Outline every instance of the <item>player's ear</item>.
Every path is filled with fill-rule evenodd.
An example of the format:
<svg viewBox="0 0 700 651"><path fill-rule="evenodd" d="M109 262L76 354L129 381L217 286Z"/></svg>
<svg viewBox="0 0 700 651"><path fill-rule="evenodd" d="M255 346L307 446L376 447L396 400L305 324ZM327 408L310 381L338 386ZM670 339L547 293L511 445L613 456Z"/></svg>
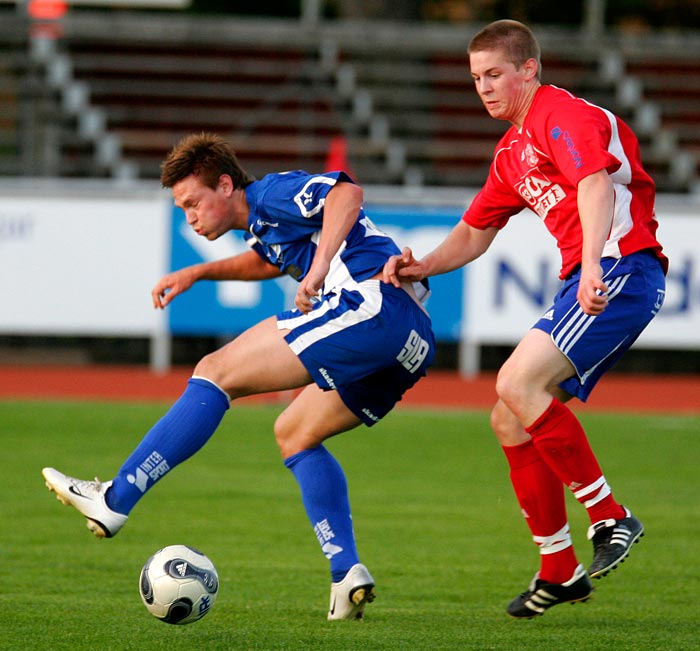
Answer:
<svg viewBox="0 0 700 651"><path fill-rule="evenodd" d="M523 65L523 68L528 79L536 78L538 74L539 65L537 60L535 58L527 59Z"/></svg>
<svg viewBox="0 0 700 651"><path fill-rule="evenodd" d="M219 176L217 187L223 191L226 196L230 196L235 188L233 181L230 175L226 174L223 174Z"/></svg>

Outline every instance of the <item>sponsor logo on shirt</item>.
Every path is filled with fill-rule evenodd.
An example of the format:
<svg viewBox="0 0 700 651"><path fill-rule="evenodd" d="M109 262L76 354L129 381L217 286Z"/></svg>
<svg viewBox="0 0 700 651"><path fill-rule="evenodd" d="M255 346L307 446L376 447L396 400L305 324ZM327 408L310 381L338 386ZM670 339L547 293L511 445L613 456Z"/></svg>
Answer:
<svg viewBox="0 0 700 651"><path fill-rule="evenodd" d="M563 130L559 127L555 126L550 133L553 139L557 141L562 138L566 145L567 150L571 157L577 169L584 165L580 154L576 147L573 138L567 130Z"/></svg>
<svg viewBox="0 0 700 651"><path fill-rule="evenodd" d="M557 204L565 198L565 193L559 184L553 183L543 175L534 174L540 170L532 170L515 186L518 193L526 200L533 210L541 219L545 219L550 210Z"/></svg>

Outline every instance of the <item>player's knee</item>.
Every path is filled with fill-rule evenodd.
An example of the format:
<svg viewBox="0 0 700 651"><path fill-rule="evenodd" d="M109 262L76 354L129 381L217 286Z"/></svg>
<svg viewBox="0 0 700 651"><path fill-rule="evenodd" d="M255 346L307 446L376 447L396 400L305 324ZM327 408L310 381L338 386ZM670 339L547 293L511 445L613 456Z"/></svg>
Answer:
<svg viewBox="0 0 700 651"><path fill-rule="evenodd" d="M275 422L273 430L276 441L283 459L285 459L299 452L316 447L322 443L325 438L324 433L318 431L304 419L299 419L295 413L289 413L286 409L278 417Z"/></svg>
<svg viewBox="0 0 700 651"><path fill-rule="evenodd" d="M284 410L278 417L274 424L273 430L276 442L284 459L305 449L303 442L303 437L298 424L294 423L292 418Z"/></svg>
<svg viewBox="0 0 700 651"><path fill-rule="evenodd" d="M206 355L199 360L192 374L200 377L204 377L220 385L223 376L220 365L217 361L217 351Z"/></svg>
<svg viewBox="0 0 700 651"><path fill-rule="evenodd" d="M492 429L498 438L500 439L501 435L505 428L505 414L506 408L499 400L491 411L490 418L490 424Z"/></svg>
<svg viewBox="0 0 700 651"><path fill-rule="evenodd" d="M496 381L496 392L501 401L507 405L513 404L518 398L518 394L519 390L516 382L515 382L505 366L499 370Z"/></svg>
<svg viewBox="0 0 700 651"><path fill-rule="evenodd" d="M491 411L490 422L493 431L501 445L516 445L527 440L528 436L524 431L520 423L515 415L508 408L503 402L499 400Z"/></svg>
<svg viewBox="0 0 700 651"><path fill-rule="evenodd" d="M232 374L230 369L224 364L219 350L203 357L197 364L193 372L194 376L205 378L214 383L228 394L232 401L246 395L235 380L235 374Z"/></svg>

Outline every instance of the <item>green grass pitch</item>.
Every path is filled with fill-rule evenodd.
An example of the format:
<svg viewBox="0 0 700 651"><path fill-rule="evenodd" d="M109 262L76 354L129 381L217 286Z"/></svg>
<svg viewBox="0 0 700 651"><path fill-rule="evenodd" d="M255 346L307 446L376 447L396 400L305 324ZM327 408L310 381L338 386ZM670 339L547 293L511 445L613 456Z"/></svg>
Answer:
<svg viewBox="0 0 700 651"><path fill-rule="evenodd" d="M504 458L489 430L487 413L399 409L374 428L361 428L327 442L347 473L360 554L377 581L378 599L367 608L365 622L326 622L329 570L304 513L294 478L282 465L271 431L278 407L234 406L206 448L159 483L133 511L129 523L115 540L98 541L87 531L82 516L58 503L45 487L39 470L48 464L81 478L109 478L167 405L63 402L0 402L4 455L0 501L0 552L2 575L0 594L0 649L16 651L145 650L372 650L621 651L678 651L697 649L700 642L699 489L700 418L588 414L581 417L618 499L631 506L646 525L646 535L622 567L596 583L594 597L585 604L557 606L536 620L516 621L504 614L508 601L526 587L537 566L537 553L512 494ZM137 587L140 567L156 549L178 542L204 550L217 565L222 586L214 610L199 622L183 627L164 625L150 616L141 603ZM570 522L580 560L587 565L591 555L583 509L571 499Z"/></svg>

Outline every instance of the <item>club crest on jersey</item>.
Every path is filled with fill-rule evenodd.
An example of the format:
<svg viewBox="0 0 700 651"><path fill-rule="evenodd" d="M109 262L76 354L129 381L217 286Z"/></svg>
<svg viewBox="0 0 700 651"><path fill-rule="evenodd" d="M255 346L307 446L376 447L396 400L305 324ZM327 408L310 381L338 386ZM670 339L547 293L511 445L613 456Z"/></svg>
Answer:
<svg viewBox="0 0 700 651"><path fill-rule="evenodd" d="M325 203L325 196L321 196L314 200L315 193L313 187L315 185L323 185L332 186L337 182L333 178L320 175L311 178L306 182L304 186L294 197L294 201L304 218L308 218L313 216L320 212L323 208Z"/></svg>
<svg viewBox="0 0 700 651"><path fill-rule="evenodd" d="M529 167L534 168L538 164L539 160L538 156L534 148L530 142L525 147L521 155L521 161L526 162Z"/></svg>

